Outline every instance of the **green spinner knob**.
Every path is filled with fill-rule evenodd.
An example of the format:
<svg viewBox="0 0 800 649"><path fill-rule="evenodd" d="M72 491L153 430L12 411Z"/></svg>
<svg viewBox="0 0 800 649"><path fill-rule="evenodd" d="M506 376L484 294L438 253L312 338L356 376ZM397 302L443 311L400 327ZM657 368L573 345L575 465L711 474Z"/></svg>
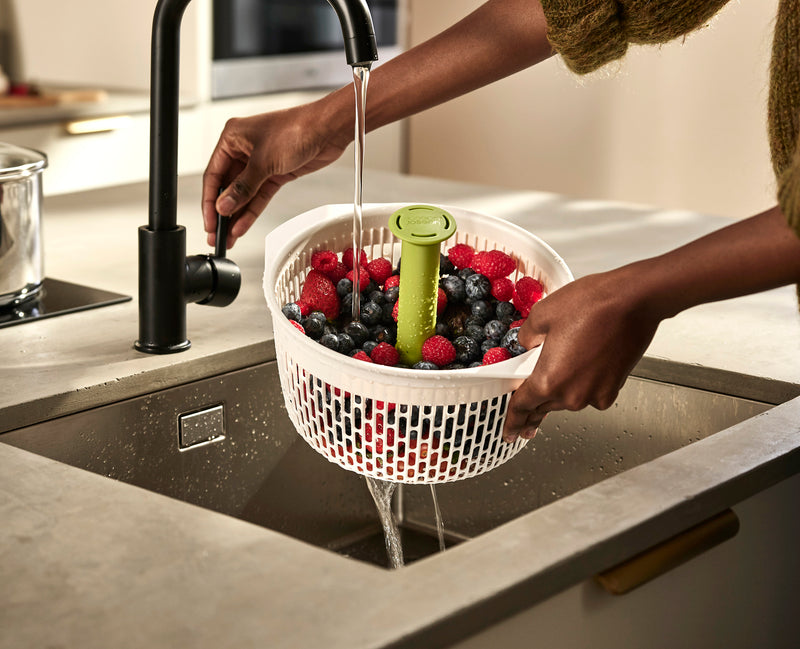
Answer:
<svg viewBox="0 0 800 649"><path fill-rule="evenodd" d="M439 275L440 244L456 232L456 222L452 215L440 208L427 205L411 205L398 210L390 216L389 227L393 234L401 240L401 268L398 313L397 348L403 362L412 365L421 360L421 348L425 340L435 334Z"/></svg>

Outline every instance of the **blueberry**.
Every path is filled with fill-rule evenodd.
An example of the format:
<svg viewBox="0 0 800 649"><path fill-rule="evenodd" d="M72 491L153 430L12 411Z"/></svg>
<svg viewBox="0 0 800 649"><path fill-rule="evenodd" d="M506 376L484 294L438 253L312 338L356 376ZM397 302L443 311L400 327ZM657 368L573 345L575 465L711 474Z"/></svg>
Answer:
<svg viewBox="0 0 800 649"><path fill-rule="evenodd" d="M480 355L480 348L478 343L473 339L467 336L458 336L453 342L456 352L456 363L468 364L478 359Z"/></svg>
<svg viewBox="0 0 800 649"><path fill-rule="evenodd" d="M518 338L519 328L516 327L509 330L502 339L501 345L507 349L513 356L517 356L528 350L519 342Z"/></svg>
<svg viewBox="0 0 800 649"><path fill-rule="evenodd" d="M454 275L449 275L440 279L440 286L444 291L449 304L455 304L463 302L466 298L465 281Z"/></svg>
<svg viewBox="0 0 800 649"><path fill-rule="evenodd" d="M500 342L492 339L485 339L481 344L481 356L483 356L489 349L500 346Z"/></svg>
<svg viewBox="0 0 800 649"><path fill-rule="evenodd" d="M337 337L337 351L344 354L349 354L356 346L353 339L349 334L345 333L339 333Z"/></svg>
<svg viewBox="0 0 800 649"><path fill-rule="evenodd" d="M338 351L339 345L339 338L337 334L326 333L321 336L319 340L321 344L334 351Z"/></svg>
<svg viewBox="0 0 800 649"><path fill-rule="evenodd" d="M379 290L372 290L368 295L368 300L375 303L382 306L385 301L385 297L383 291Z"/></svg>
<svg viewBox="0 0 800 649"><path fill-rule="evenodd" d="M508 332L508 326L499 320L495 319L487 322L484 328L486 338L498 341Z"/></svg>
<svg viewBox="0 0 800 649"><path fill-rule="evenodd" d="M399 294L399 286L392 286L384 291L384 298L387 303L393 304L397 301Z"/></svg>
<svg viewBox="0 0 800 649"><path fill-rule="evenodd" d="M340 298L343 298L345 295L352 294L353 287L352 280L345 278L343 278L337 283L336 290Z"/></svg>
<svg viewBox="0 0 800 649"><path fill-rule="evenodd" d="M480 324L474 323L470 323L465 327L465 331L464 335L472 339L478 343L481 343L485 338L485 332L484 327Z"/></svg>
<svg viewBox="0 0 800 649"><path fill-rule="evenodd" d="M476 325L483 328L486 322L481 317L474 315L469 315L464 321L464 326L468 327L472 325Z"/></svg>
<svg viewBox="0 0 800 649"><path fill-rule="evenodd" d="M297 303L286 303L282 308L282 312L288 319L300 322L302 316L300 308Z"/></svg>
<svg viewBox="0 0 800 649"><path fill-rule="evenodd" d="M319 312L315 312L310 314L307 318L303 319L301 323L305 330L306 335L314 339L319 339L324 333L326 322L324 315ZM321 318L315 314L323 315Z"/></svg>
<svg viewBox="0 0 800 649"><path fill-rule="evenodd" d="M491 281L485 276L478 273L474 273L466 278L465 282L466 296L467 300L472 302L485 299L490 295L491 289Z"/></svg>
<svg viewBox="0 0 800 649"><path fill-rule="evenodd" d="M392 327L385 325L376 325L371 331L372 339L378 342L386 342L392 345L396 344L396 330Z"/></svg>
<svg viewBox="0 0 800 649"><path fill-rule="evenodd" d="M449 338L450 331L449 327L447 323L442 321L436 323L435 331L436 335L440 335Z"/></svg>
<svg viewBox="0 0 800 649"><path fill-rule="evenodd" d="M378 344L378 342L374 340L366 340L362 345L363 350L369 355L374 349Z"/></svg>
<svg viewBox="0 0 800 649"><path fill-rule="evenodd" d="M393 312L394 304L388 302L381 307L382 311L381 322L388 324L394 323Z"/></svg>
<svg viewBox="0 0 800 649"><path fill-rule="evenodd" d="M423 370L438 370L438 366L434 363L427 361L419 361L412 366L412 369Z"/></svg>
<svg viewBox="0 0 800 649"><path fill-rule="evenodd" d="M495 308L495 314L497 319L502 321L505 317L513 317L516 310L512 302L503 301L505 302L498 302Z"/></svg>
<svg viewBox="0 0 800 649"><path fill-rule="evenodd" d="M440 268L439 275L448 275L452 274L456 270L454 265L447 255L440 253Z"/></svg>
<svg viewBox="0 0 800 649"><path fill-rule="evenodd" d="M473 315L481 319L483 323L487 322L492 316L493 310L487 301L480 299L471 303L471 311Z"/></svg>
<svg viewBox="0 0 800 649"><path fill-rule="evenodd" d="M459 277L463 280L465 280L476 272L471 268L461 268L457 273L458 277Z"/></svg>
<svg viewBox="0 0 800 649"><path fill-rule="evenodd" d="M343 314L348 314L348 315L352 313L353 297L352 292L351 292L341 296L341 303L340 312Z"/></svg>
<svg viewBox="0 0 800 649"><path fill-rule="evenodd" d="M380 323L383 317L383 307L374 301L369 301L362 305L360 316L363 324L369 327Z"/></svg>
<svg viewBox="0 0 800 649"><path fill-rule="evenodd" d="M344 335L348 335L355 347L360 347L369 338L369 331L365 323L354 321L347 324L344 328ZM364 313L364 309L362 309L362 320Z"/></svg>

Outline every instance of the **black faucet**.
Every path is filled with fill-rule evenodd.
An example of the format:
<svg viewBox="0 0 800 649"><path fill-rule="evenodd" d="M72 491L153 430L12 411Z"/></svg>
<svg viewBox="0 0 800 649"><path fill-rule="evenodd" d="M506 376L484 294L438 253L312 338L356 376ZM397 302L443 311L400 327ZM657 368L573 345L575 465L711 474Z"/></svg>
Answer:
<svg viewBox="0 0 800 649"><path fill-rule="evenodd" d="M149 223L139 228L139 339L134 343L137 350L149 353L172 353L188 349L191 344L186 335L186 304L190 302L225 307L235 299L241 284L240 270L235 263L225 257L227 218L218 218L216 254L186 256L185 228L177 224L177 169L179 90L179 40L181 19L190 0L159 0L155 10L152 29L151 60L149 203ZM377 58L377 49L371 16L365 0L327 0L336 12L342 28L347 63L352 66L369 67Z"/></svg>

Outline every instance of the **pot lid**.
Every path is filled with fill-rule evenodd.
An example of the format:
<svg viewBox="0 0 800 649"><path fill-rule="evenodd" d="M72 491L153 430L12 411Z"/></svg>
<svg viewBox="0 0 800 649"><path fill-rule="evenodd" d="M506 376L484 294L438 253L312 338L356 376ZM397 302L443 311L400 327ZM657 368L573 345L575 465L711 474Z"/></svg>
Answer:
<svg viewBox="0 0 800 649"><path fill-rule="evenodd" d="M38 151L0 142L0 181L8 180L30 175L41 170L47 166L47 159L46 155Z"/></svg>

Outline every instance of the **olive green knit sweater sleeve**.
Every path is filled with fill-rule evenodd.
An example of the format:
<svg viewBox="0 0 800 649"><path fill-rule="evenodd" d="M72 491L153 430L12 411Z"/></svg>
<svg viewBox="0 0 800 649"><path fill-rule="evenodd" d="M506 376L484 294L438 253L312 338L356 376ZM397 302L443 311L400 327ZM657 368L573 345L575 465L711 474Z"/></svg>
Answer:
<svg viewBox="0 0 800 649"><path fill-rule="evenodd" d="M629 44L658 44L666 42L701 27L730 0L541 0L547 24L549 42L561 56L569 68L579 74L588 73L625 55Z"/></svg>
<svg viewBox="0 0 800 649"><path fill-rule="evenodd" d="M770 88L768 108L769 134L773 165L778 184L778 202L791 227L800 237L800 0L781 0L775 26L770 73Z"/></svg>

